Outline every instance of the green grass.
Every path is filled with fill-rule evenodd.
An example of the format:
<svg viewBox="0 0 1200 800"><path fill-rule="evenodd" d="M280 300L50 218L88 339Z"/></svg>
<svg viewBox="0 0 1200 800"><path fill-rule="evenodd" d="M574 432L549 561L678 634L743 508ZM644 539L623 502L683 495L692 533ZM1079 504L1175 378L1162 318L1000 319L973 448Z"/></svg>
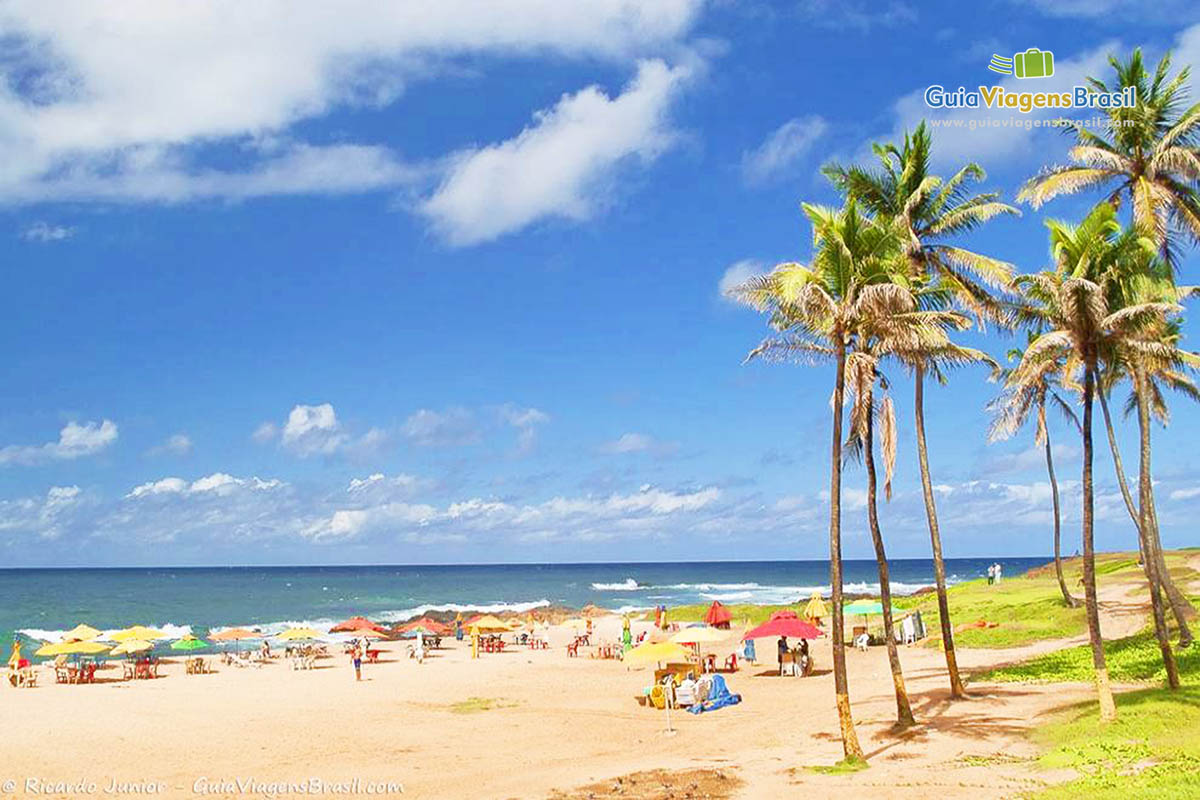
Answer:
<svg viewBox="0 0 1200 800"><path fill-rule="evenodd" d="M1081 645L1046 654L1022 663L970 675L972 681L999 682L1091 682L1094 676L1089 645ZM1148 629L1133 636L1105 642L1106 660L1111 680L1119 682L1166 682L1160 649L1152 631ZM1193 646L1184 651L1174 651L1182 683L1200 687L1200 647Z"/></svg>
<svg viewBox="0 0 1200 800"><path fill-rule="evenodd" d="M517 703L499 698L470 697L464 700L449 705L449 709L452 713L463 714L477 713L497 709L515 707Z"/></svg>
<svg viewBox="0 0 1200 800"><path fill-rule="evenodd" d="M815 773L831 775L855 773L867 769L869 766L868 762L862 759L852 758L847 758L837 762L832 765L818 765L805 767L810 771Z"/></svg>
<svg viewBox="0 0 1200 800"><path fill-rule="evenodd" d="M1118 720L1102 726L1094 703L1072 708L1056 720L1039 728L1033 738L1046 749L1038 762L1046 768L1071 768L1079 777L1032 794L1038 800L1171 800L1200 797L1200 686L1192 685L1173 693L1165 689L1149 689L1117 694Z"/></svg>

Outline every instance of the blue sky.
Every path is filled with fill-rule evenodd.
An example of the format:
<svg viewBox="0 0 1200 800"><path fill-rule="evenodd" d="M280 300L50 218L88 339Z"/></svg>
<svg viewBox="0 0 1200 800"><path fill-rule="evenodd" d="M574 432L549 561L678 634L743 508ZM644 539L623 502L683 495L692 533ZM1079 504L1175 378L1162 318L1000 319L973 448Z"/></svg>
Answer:
<svg viewBox="0 0 1200 800"><path fill-rule="evenodd" d="M1046 88L1106 73L1105 55L1143 45L1154 58L1172 47L1178 65L1200 62L1200 13L1192 4L1064 3L987 0L981 4L656 2L513 2L466 11L466 3L346 4L335 14L277 3L180 6L10 3L0 17L7 43L0 100L0 253L4 266L4 378L0 382L0 560L11 565L545 561L822 557L826 545L830 370L740 364L765 332L761 318L722 299L723 284L809 252L797 202L834 200L817 171L824 161L863 159L871 141L893 137L932 113L920 100L926 85L994 84L988 58L1033 47L1054 50L1058 72ZM1049 493L1031 432L988 446L984 405L997 388L970 370L928 397L932 457L949 556L1048 553ZM1042 164L1065 158L1066 140L1054 131L935 129L939 170L977 159L1006 198ZM1155 453L1164 540L1173 546L1196 543L1187 523L1200 506L1194 445L1200 414L1180 401ZM902 431L897 497L881 511L892 555L924 557L929 550L916 477L908 378L894 374ZM992 224L968 244L1029 270L1047 265L1043 216L1073 217L1093 198L1078 198ZM1101 450L1098 545L1131 549L1134 539ZM1055 426L1067 513L1067 551L1077 548L1078 442ZM868 557L859 469L847 471L846 554ZM1009 341L967 337L1000 356ZM1198 258L1189 252L1181 275L1195 281ZM1133 429L1121 430L1132 461Z"/></svg>

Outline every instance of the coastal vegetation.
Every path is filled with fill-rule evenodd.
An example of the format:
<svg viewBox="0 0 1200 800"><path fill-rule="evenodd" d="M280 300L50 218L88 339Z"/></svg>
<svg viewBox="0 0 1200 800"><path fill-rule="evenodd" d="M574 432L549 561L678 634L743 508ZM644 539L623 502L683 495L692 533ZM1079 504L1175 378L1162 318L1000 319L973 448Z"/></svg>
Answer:
<svg viewBox="0 0 1200 800"><path fill-rule="evenodd" d="M850 712L842 611L841 496L844 461L859 457L866 467L868 524L877 556L884 609L890 610L886 551L877 510L874 429L880 423L887 487L897 434L889 400L876 405L875 390L889 388L880 366L893 361L912 375L915 441L934 566L936 607L928 607L943 650L952 700L966 696L954 646L982 639L997 647L1072 634L1081 623L1086 631L1100 719L1111 723L1118 715L1101 627L1095 530L1097 404L1134 530L1150 600L1153 633L1168 689L1183 686L1165 612L1169 603L1182 650L1192 642L1187 619L1196 612L1177 588L1164 558L1154 501L1151 426L1169 420L1165 388L1200 400L1192 377L1200 358L1180 346L1184 301L1198 291L1175 280L1183 249L1200 241L1200 147L1200 104L1187 106L1189 69L1172 74L1169 54L1151 72L1137 49L1127 60L1109 59L1116 82L1089 78L1093 91L1136 93L1136 105L1108 109L1108 130L1063 123L1075 140L1068 165L1049 166L1027 182L1016 199L1036 208L1061 195L1102 187L1104 194L1080 221L1046 220L1051 267L1031 273L965 247L962 239L996 217L1020 213L995 193L975 193L972 186L986 178L980 166L968 162L945 178L931 172L933 140L924 122L898 144L875 144L876 168L830 164L823 171L841 197L838 209L801 204L813 233L810 263L787 262L730 290L733 297L766 314L774 333L747 357L833 366L829 544L834 678L845 759L851 763L863 758ZM1033 416L1052 488L1054 581L1032 579L1005 594L1011 604L1003 610L959 587L963 614L997 616L1005 623L995 627L985 618L956 629L926 439L924 385L927 377L944 383L951 368L987 364L1001 383L992 438L1010 437ZM1081 609L1061 558L1061 511L1046 411L1048 403L1061 411L1082 444L1080 566ZM1126 483L1107 399L1115 388L1128 386L1139 433L1137 500ZM1010 352L1011 367L1004 369L985 352L960 346L953 336L968 328L1025 334L1025 349ZM900 726L912 723L898 658L891 657ZM842 418L848 389L852 403L848 438ZM895 656L890 614L885 614L885 641Z"/></svg>

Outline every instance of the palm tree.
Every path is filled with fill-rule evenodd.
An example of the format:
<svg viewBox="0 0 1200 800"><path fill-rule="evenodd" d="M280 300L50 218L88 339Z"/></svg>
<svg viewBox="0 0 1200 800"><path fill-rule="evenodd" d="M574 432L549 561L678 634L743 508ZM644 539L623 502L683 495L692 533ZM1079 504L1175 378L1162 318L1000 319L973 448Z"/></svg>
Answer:
<svg viewBox="0 0 1200 800"><path fill-rule="evenodd" d="M1069 151L1072 164L1051 166L1028 181L1017 198L1036 208L1058 196L1098 187L1107 193L1108 202L1116 207L1128 200L1135 225L1154 240L1165 261L1176 264L1179 240L1200 242L1200 195L1194 185L1200 174L1200 151L1196 148L1200 127L1200 103L1186 106L1190 68L1186 67L1170 77L1171 58L1169 53L1160 60L1152 76L1148 72L1139 47L1125 63L1112 56L1108 59L1117 76L1115 86L1090 77L1092 87L1103 92L1135 87L1137 100L1134 108L1114 108L1108 111L1107 130L1098 131L1074 121L1063 121L1067 131L1074 134L1077 144Z"/></svg>
<svg viewBox="0 0 1200 800"><path fill-rule="evenodd" d="M732 296L769 315L770 324L778 333L751 352L747 360L758 357L814 363L834 362L835 368L832 414L829 535L834 683L845 758L854 762L864 758L852 720L845 665L841 531L841 496L843 419L847 366L858 338L875 336L910 350L945 337L941 325L952 324L941 311L917 311L911 293L901 285L904 280L896 228L862 215L855 200L849 199L841 211L807 204L802 206L813 227L813 254L809 265L784 262L767 275L754 277L732 290Z"/></svg>
<svg viewBox="0 0 1200 800"><path fill-rule="evenodd" d="M1153 75L1149 75L1140 49L1135 49L1126 63L1110 56L1117 83L1111 87L1098 79L1088 79L1096 90L1109 91L1135 87L1137 102L1135 107L1110 109L1105 135L1072 121L1063 121L1068 131L1075 135L1076 144L1069 153L1074 164L1049 167L1028 181L1017 198L1037 208L1055 197L1092 188L1103 189L1114 208L1128 201L1134 225L1153 240L1166 264L1175 266L1182 242L1200 243L1200 194L1194 184L1200 176L1200 103L1184 107L1188 97L1189 66L1170 76L1171 60L1169 52L1159 62ZM1158 559L1160 578L1180 630L1180 645L1186 647L1192 639L1187 620L1196 613L1169 574L1164 559ZM1134 507L1123 473L1118 472L1127 509L1141 532L1140 514ZM1119 458L1105 399L1101 396L1112 451L1117 462ZM1162 553L1161 539L1156 528L1151 534L1155 552Z"/></svg>
<svg viewBox="0 0 1200 800"><path fill-rule="evenodd" d="M886 391L887 383L878 369L878 355L872 352L871 339L859 336L857 350L851 357L852 361L847 368L853 400L851 423L851 436L847 450L853 455L862 454L867 478L867 503L868 523L876 556L886 645L893 680L897 709L897 728L904 728L915 724L900 662L892 615L889 567L877 510L877 477L874 450L874 434L877 415L881 426L880 444L885 466L885 495L890 501L896 451L896 423L893 403L887 394L877 408L873 395L876 382ZM917 310L915 300L911 310Z"/></svg>
<svg viewBox="0 0 1200 800"><path fill-rule="evenodd" d="M880 163L879 171L829 164L822 171L838 187L861 202L875 217L891 221L902 229L911 280L944 285L958 304L982 319L1003 319L1003 307L993 290L1007 286L1012 276L1011 265L948 243L947 238L973 230L998 215L1018 213L1016 209L999 201L996 193L970 194L970 185L985 178L985 172L974 162L960 167L948 181L929 173L932 139L924 121L910 134L906 134L902 146L875 144L872 148ZM924 377L937 361L915 355L908 362L914 374L914 410L919 466L933 557L940 625L952 699L966 696L957 665L949 608L941 536L928 457L924 411Z"/></svg>
<svg viewBox="0 0 1200 800"><path fill-rule="evenodd" d="M1063 384L1074 384L1081 376L1083 410L1081 430L1083 445L1082 485L1083 499L1082 527L1085 606L1102 721L1115 720L1116 710L1108 676L1100 626L1096 585L1094 545L1093 408L1101 359L1132 345L1158 322L1179 309L1176 305L1157 302L1135 303L1112 309L1109 301L1120 273L1116 266L1144 251L1146 240L1134 231L1122 232L1112 208L1103 203L1077 227L1054 221L1048 223L1056 270L1021 276L1014 282L1025 298L1016 310L1019 318L1044 330L1028 347L1009 379L1014 388L1035 381L1047 362L1062 364Z"/></svg>
<svg viewBox="0 0 1200 800"><path fill-rule="evenodd" d="M997 415L988 438L992 441L1009 437L1026 424L1031 411L1036 413L1035 443L1043 445L1051 492L1053 512L1053 545L1055 572L1065 604L1072 608L1080 606L1081 602L1070 593L1064 575L1061 554L1061 519L1060 496L1053 460L1051 440L1046 411L1047 402L1055 406L1078 432L1080 422L1073 410L1060 394L1058 377L1062 369L1062 364L1047 360L1040 365L1022 386L1008 386L989 407ZM1025 353L1020 349L1012 349L1008 355L1010 361L1020 361ZM1030 331L1027 344L1032 344L1037 336ZM1012 377L1012 369L1004 371L1007 379Z"/></svg>

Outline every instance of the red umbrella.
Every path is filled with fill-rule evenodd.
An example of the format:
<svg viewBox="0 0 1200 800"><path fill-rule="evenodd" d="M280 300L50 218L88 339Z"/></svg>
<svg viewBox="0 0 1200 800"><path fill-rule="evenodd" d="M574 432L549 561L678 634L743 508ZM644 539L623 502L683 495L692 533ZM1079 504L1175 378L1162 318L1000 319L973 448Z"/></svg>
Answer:
<svg viewBox="0 0 1200 800"><path fill-rule="evenodd" d="M704 622L711 626L721 628L728 628L732 617L732 613L718 601L714 600L704 617Z"/></svg>
<svg viewBox="0 0 1200 800"><path fill-rule="evenodd" d="M369 630L381 633L386 633L388 628L373 622L361 616L356 616L339 623L331 628L329 632L350 632L350 633Z"/></svg>
<svg viewBox="0 0 1200 800"><path fill-rule="evenodd" d="M822 635L820 630L806 621L799 619L792 611L782 611L774 613L768 621L744 634L743 639L771 638L780 636L804 639L816 639Z"/></svg>

